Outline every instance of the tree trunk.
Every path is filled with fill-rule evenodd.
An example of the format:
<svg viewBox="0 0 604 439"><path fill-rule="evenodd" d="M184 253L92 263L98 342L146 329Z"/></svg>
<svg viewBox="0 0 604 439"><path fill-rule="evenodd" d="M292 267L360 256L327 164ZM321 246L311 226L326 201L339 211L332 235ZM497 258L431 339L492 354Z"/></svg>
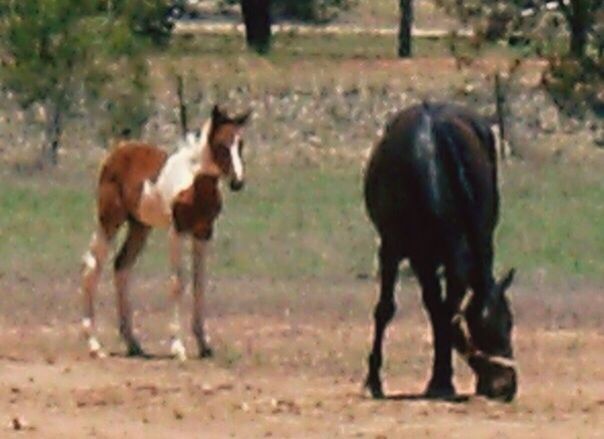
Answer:
<svg viewBox="0 0 604 439"><path fill-rule="evenodd" d="M248 47L261 54L267 53L270 49L271 39L271 13L270 15L271 0L241 0L241 7L246 33L246 39Z"/></svg>
<svg viewBox="0 0 604 439"><path fill-rule="evenodd" d="M411 33L413 21L413 0L400 0L400 17L399 40L398 56L403 58L412 56L412 37Z"/></svg>
<svg viewBox="0 0 604 439"><path fill-rule="evenodd" d="M570 53L574 58L581 59L585 58L589 31L592 25L591 20L591 0L572 0L570 5L566 6L565 13L571 35L570 49Z"/></svg>
<svg viewBox="0 0 604 439"><path fill-rule="evenodd" d="M571 41L570 52L572 56L578 59L583 59L586 53L587 39L587 29L586 24L574 18L571 24Z"/></svg>

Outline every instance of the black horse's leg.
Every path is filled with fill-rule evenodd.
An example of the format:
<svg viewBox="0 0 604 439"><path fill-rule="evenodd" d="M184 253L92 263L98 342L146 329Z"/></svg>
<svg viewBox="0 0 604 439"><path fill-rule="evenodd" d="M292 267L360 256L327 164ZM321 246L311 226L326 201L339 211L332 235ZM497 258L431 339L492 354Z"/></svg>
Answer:
<svg viewBox="0 0 604 439"><path fill-rule="evenodd" d="M372 351L368 358L368 373L365 385L370 391L374 398L381 398L384 396L379 372L382 364L382 346L384 333L387 326L394 315L396 310L396 305L394 299L394 288L397 276L400 259L396 252L383 241L382 242L379 253L380 293L379 300L374 310L375 330Z"/></svg>
<svg viewBox="0 0 604 439"><path fill-rule="evenodd" d="M421 285L423 302L430 318L433 334L434 354L432 376L426 389L426 395L436 397L450 396L456 393L452 383L452 347L450 329L451 313L447 310L448 306L443 300L440 282L436 272L436 265L432 263L420 263L412 261L412 267L416 274Z"/></svg>

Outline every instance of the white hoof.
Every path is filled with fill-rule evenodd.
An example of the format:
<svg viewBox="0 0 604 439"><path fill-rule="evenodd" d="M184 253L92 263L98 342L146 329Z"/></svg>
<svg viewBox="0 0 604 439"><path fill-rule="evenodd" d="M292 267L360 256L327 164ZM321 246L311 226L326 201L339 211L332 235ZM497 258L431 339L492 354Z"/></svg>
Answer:
<svg viewBox="0 0 604 439"><path fill-rule="evenodd" d="M174 357L183 362L187 360L186 348L180 339L175 339L172 341L171 348L171 353Z"/></svg>
<svg viewBox="0 0 604 439"><path fill-rule="evenodd" d="M92 358L97 358L101 359L106 357L105 353L102 349L102 347L98 341L95 337L90 337L88 340L89 353Z"/></svg>

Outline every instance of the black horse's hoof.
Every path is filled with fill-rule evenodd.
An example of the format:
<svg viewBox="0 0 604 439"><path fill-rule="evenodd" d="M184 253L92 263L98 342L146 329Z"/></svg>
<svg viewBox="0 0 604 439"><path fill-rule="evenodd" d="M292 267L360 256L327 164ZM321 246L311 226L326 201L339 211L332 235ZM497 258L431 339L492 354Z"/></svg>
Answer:
<svg viewBox="0 0 604 439"><path fill-rule="evenodd" d="M451 384L442 385L430 383L424 392L424 396L428 398L439 399L444 399L454 397L456 393L454 386Z"/></svg>
<svg viewBox="0 0 604 439"><path fill-rule="evenodd" d="M144 351L138 343L132 343L128 345L127 354L128 357L145 357L146 355Z"/></svg>
<svg viewBox="0 0 604 439"><path fill-rule="evenodd" d="M368 390L373 399L379 400L380 399L384 399L385 397L380 379L371 379L369 378L365 381L364 388Z"/></svg>
<svg viewBox="0 0 604 439"><path fill-rule="evenodd" d="M199 358L202 359L212 358L214 355L213 349L209 347L205 347L201 349L199 354Z"/></svg>

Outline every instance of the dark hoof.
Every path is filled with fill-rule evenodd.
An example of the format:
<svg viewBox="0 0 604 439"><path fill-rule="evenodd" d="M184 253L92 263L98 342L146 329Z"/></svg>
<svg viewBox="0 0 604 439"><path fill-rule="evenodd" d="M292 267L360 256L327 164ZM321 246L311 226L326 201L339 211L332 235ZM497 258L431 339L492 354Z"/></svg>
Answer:
<svg viewBox="0 0 604 439"><path fill-rule="evenodd" d="M384 399L385 397L382 387L381 381L378 379L373 379L367 378L364 386L370 393L373 399Z"/></svg>
<svg viewBox="0 0 604 439"><path fill-rule="evenodd" d="M444 399L452 397L456 395L455 389L452 384L443 385L439 385L430 383L424 393L427 398L440 399Z"/></svg>
<svg viewBox="0 0 604 439"><path fill-rule="evenodd" d="M205 347L201 349L199 354L199 358L203 359L208 358L212 358L214 355L213 349L209 347Z"/></svg>
<svg viewBox="0 0 604 439"><path fill-rule="evenodd" d="M128 347L127 352L127 356L130 357L145 357L146 355L142 348L141 347L138 343L130 343Z"/></svg>

